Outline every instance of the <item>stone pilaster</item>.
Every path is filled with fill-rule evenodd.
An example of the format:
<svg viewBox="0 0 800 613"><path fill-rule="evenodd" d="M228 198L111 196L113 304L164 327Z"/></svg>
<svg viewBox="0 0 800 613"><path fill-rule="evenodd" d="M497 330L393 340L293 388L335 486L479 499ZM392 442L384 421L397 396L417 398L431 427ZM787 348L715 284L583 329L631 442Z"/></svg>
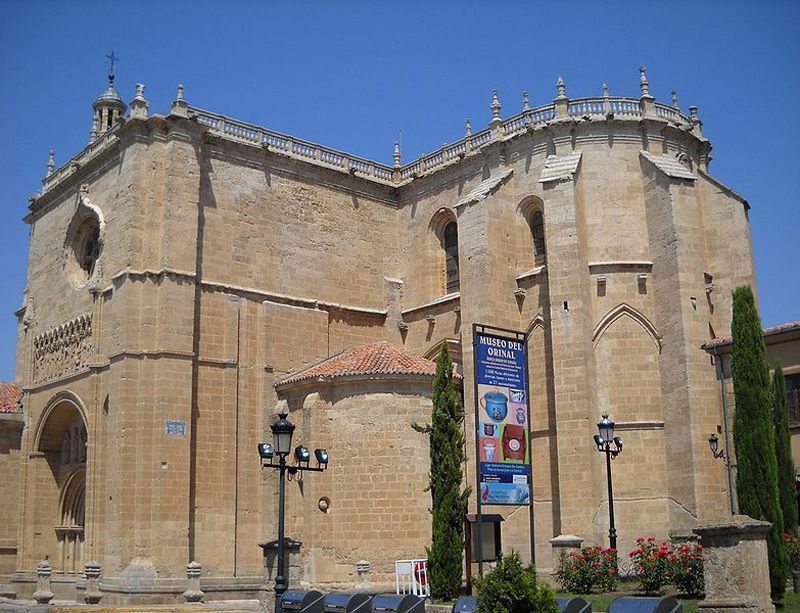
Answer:
<svg viewBox="0 0 800 613"><path fill-rule="evenodd" d="M724 515L727 497L723 472L715 466L708 450L706 438L697 433L713 432L721 419L716 384L706 354L699 348L707 339L710 314L705 296L703 272L706 268L703 221L693 180L669 176L643 159L642 166L646 176L645 199L653 265L653 281L656 310L656 327L662 334L661 376L667 460L668 494L677 503L670 506L670 525L672 530L691 529L699 519Z"/></svg>
<svg viewBox="0 0 800 613"><path fill-rule="evenodd" d="M556 424L561 533L584 535L593 522L593 504L587 501L599 501L599 492L595 492L598 458L587 452L587 441L591 442L594 433L595 403L593 391L594 371L590 344L585 341L591 337L591 304L588 275L575 273L588 269L581 237L579 203L572 175L544 182L545 217L547 221L548 258L547 264L553 363Z"/></svg>

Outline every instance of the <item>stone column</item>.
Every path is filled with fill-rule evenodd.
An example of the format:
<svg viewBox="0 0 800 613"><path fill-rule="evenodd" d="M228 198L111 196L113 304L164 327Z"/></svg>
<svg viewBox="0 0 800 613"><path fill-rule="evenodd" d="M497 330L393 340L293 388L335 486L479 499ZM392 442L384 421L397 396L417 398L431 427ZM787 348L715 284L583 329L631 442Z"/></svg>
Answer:
<svg viewBox="0 0 800 613"><path fill-rule="evenodd" d="M37 567L37 588L33 595L34 600L40 604L48 604L53 597L53 594L51 590L51 579L52 569L50 563L47 561L41 561Z"/></svg>
<svg viewBox="0 0 800 613"><path fill-rule="evenodd" d="M692 530L700 536L704 558L705 599L699 603L698 610L704 613L774 613L775 609L770 598L770 584L766 536L771 524L742 515L735 515L725 522L701 526Z"/></svg>
<svg viewBox="0 0 800 613"><path fill-rule="evenodd" d="M101 575L102 569L101 565L94 561L86 562L84 572L86 579L86 586L84 594L84 601L88 604L98 604L102 597L102 593L99 588L99 580Z"/></svg>
<svg viewBox="0 0 800 613"><path fill-rule="evenodd" d="M200 577L202 573L202 565L195 561L193 561L186 565L187 581L187 588L183 595L186 602L201 602L204 596L204 594L200 587Z"/></svg>

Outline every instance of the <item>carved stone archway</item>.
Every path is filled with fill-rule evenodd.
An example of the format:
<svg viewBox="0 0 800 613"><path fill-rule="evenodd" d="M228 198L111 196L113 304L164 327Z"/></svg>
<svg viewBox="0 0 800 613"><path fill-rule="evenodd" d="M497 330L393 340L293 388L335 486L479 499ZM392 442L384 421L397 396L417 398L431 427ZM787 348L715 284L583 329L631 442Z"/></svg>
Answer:
<svg viewBox="0 0 800 613"><path fill-rule="evenodd" d="M71 393L60 393L51 399L45 408L34 430L34 451L30 467L35 488L28 500L30 511L30 527L34 535L34 550L28 553L35 559L49 559L56 573L79 574L83 569L84 558L87 455L88 435L83 404Z"/></svg>

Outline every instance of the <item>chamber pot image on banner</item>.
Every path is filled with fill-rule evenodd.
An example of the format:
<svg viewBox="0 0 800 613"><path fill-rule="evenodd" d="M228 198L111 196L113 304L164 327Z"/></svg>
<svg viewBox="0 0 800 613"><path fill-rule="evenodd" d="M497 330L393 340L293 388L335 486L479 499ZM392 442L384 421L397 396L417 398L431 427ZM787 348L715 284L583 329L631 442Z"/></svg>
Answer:
<svg viewBox="0 0 800 613"><path fill-rule="evenodd" d="M495 422L499 423L504 421L508 413L508 396L497 390L487 392L480 398L479 402L481 407L486 413L489 418Z"/></svg>

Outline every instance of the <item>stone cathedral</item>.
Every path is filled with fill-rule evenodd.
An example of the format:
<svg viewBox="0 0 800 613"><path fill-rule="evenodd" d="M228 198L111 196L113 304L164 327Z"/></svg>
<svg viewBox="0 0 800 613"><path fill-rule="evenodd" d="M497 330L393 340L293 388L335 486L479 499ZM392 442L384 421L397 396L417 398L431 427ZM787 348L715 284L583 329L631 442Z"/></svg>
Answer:
<svg viewBox="0 0 800 613"><path fill-rule="evenodd" d="M530 430L536 562L541 569L553 568L552 539L570 534L590 543L607 543L608 520L605 463L592 441L601 414L610 413L626 446L614 463L616 525L623 553L640 534L665 538L728 512L726 469L710 455L706 439L724 423L714 365L702 345L730 333L732 288L755 280L746 200L710 174L711 149L696 108L655 101L642 67L638 95L570 98L560 77L553 100L535 107L524 94L520 111L504 117L498 92L493 93L487 127L468 125L461 139L405 164L396 144L392 164L376 162L192 106L180 85L167 115L152 113L141 84L127 103L112 83L94 102L90 144L58 167L51 154L42 188L32 197L25 221L31 230L27 285L19 312L16 369L23 417L0 425L19 424L20 447L1 458L0 473L10 492L1 503L0 575L22 599L35 590L37 563L51 563L56 597L79 597L86 563L99 563L104 602L177 602L186 585L186 563L199 561L207 599L250 598L259 591L266 570L260 544L276 538L277 476L261 469L257 451L280 407L288 407L297 443L329 449L330 468L287 484L287 535L295 540L293 584L352 589L358 582L357 563L369 562L369 586L394 591L394 560L423 557L430 539L428 438L410 427L429 420L434 356L445 343L462 377L468 439L467 486L475 483L472 323L526 331L531 402ZM484 512L503 514L502 546L531 557L527 507L484 507Z"/></svg>

